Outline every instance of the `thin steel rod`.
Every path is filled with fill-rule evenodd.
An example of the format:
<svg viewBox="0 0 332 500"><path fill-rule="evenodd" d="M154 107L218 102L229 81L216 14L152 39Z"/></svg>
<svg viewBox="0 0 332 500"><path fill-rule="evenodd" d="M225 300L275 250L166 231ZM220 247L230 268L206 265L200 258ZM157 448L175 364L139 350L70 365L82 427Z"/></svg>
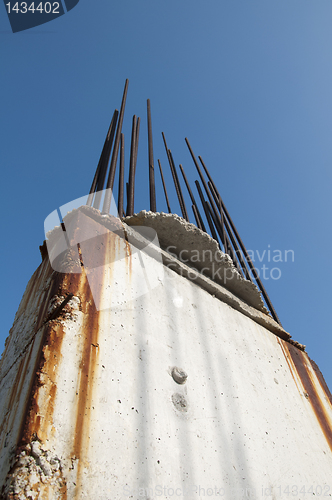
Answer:
<svg viewBox="0 0 332 500"><path fill-rule="evenodd" d="M210 181L208 181L208 185L211 192L213 196L219 211L220 218L220 222L222 227L223 232L225 235L225 253L228 253L228 246L230 245L226 230L225 229L225 220L223 211L220 202L219 197L215 196L215 192L213 187ZM229 227L228 224L227 227Z"/></svg>
<svg viewBox="0 0 332 500"><path fill-rule="evenodd" d="M176 169L174 160L170 149L169 151L170 159L172 164L175 177L177 185L182 207L182 211L183 217L188 223L189 221L189 219L185 204L181 187Z"/></svg>
<svg viewBox="0 0 332 500"><path fill-rule="evenodd" d="M225 230L225 226L224 215L221 204L219 198L214 196L215 201L220 214L220 221L222 228L223 232L225 235L225 253L228 253L228 241L227 234ZM214 195L213 188L213 187L210 181L208 181L208 185L212 194Z"/></svg>
<svg viewBox="0 0 332 500"><path fill-rule="evenodd" d="M147 101L147 112L148 134L148 142L149 164L149 182L150 204L150 211L156 212L156 203L155 180L154 166L153 147L152 129L151 116L151 111L150 98Z"/></svg>
<svg viewBox="0 0 332 500"><path fill-rule="evenodd" d="M166 135L162 132L163 141L165 146L166 152L168 151L168 148L165 136Z"/></svg>
<svg viewBox="0 0 332 500"><path fill-rule="evenodd" d="M171 210L168 197L166 186L165 182L161 165L160 161L158 158L158 163L161 177L164 191L166 202L169 214L170 213L172 213Z"/></svg>
<svg viewBox="0 0 332 500"><path fill-rule="evenodd" d="M198 227L205 232L207 232L201 216L193 194L186 176L183 168L181 164L179 166L188 191L190 197L193 205L195 206L195 210L193 209L194 214ZM198 222L197 220L196 216L197 218L198 216Z"/></svg>
<svg viewBox="0 0 332 500"><path fill-rule="evenodd" d="M126 197L128 201L129 195L129 184L130 183L126 182ZM126 214L127 216L127 213Z"/></svg>
<svg viewBox="0 0 332 500"><path fill-rule="evenodd" d="M243 253L245 258L256 281L261 291L267 305L272 315L276 322L282 326L279 318L266 291L264 286L260 279L248 253L245 246L242 241L230 216L214 183L201 157L200 160L207 175L220 201L223 210L238 241Z"/></svg>
<svg viewBox="0 0 332 500"><path fill-rule="evenodd" d="M139 139L140 123L140 117L138 117L136 123L136 133L135 146L134 157L133 174L133 178L132 183L133 187L132 198L132 211L131 215L135 214L134 213L134 207L135 187L135 178L137 162L138 148Z"/></svg>
<svg viewBox="0 0 332 500"><path fill-rule="evenodd" d="M137 118L136 127L136 134L135 151L135 157L134 166L136 172L136 169L138 153L139 136L140 130L140 117Z"/></svg>
<svg viewBox="0 0 332 500"><path fill-rule="evenodd" d="M96 193L94 202L93 207L99 209L100 201L102 196L102 192L105 180L107 170L107 166L114 137L118 115L118 110L115 110L113 114L112 118L105 141L99 161L98 165L99 171L97 182L95 188Z"/></svg>
<svg viewBox="0 0 332 500"><path fill-rule="evenodd" d="M118 201L118 214L120 218L122 218L124 214L123 206L124 188L124 135L122 132L120 140L120 161L119 180Z"/></svg>
<svg viewBox="0 0 332 500"><path fill-rule="evenodd" d="M227 232L229 236L233 245L237 259L239 262L243 271L244 275L247 280L253 281L245 261L239 248L236 238L235 238L226 218L224 218L224 222L226 230L225 235L228 242L228 246L231 250L231 246L229 241L227 237ZM210 181L209 182L209 186L211 190L211 192L217 204L219 204L219 201L216 193Z"/></svg>
<svg viewBox="0 0 332 500"><path fill-rule="evenodd" d="M114 136L115 135L119 112L117 109L115 109L111 122L107 138L108 139L105 144L105 150L102 156L101 161L101 175L97 187L97 191L103 190L105 182L107 171L108 164L113 144Z"/></svg>
<svg viewBox="0 0 332 500"><path fill-rule="evenodd" d="M201 170L194 154L187 138L185 139L195 165L200 177L206 193L209 199L210 204L212 208L212 212L215 216L214 222L221 239L223 245L225 250L227 247L227 235L225 229L221 223L221 218L219 214L215 204L213 198L207 185ZM235 256L229 244L228 245L230 248L227 249L231 251L231 256L233 260L235 266L240 270L237 260L238 260ZM235 250L237 249L237 245L232 233L228 232Z"/></svg>
<svg viewBox="0 0 332 500"><path fill-rule="evenodd" d="M135 165L136 147L136 134L137 118L134 114L132 121L131 149L130 157L129 178L129 183L127 201L127 205L126 216L133 215L134 203L134 180L135 176L134 174L135 170L134 165Z"/></svg>
<svg viewBox="0 0 332 500"><path fill-rule="evenodd" d="M100 161L97 166L95 174L91 187L88 197L86 205L90 207L91 207L94 195L96 188L98 178L100 170Z"/></svg>
<svg viewBox="0 0 332 500"><path fill-rule="evenodd" d="M182 193L177 174L175 167L174 161L170 149L168 149L164 133L162 131L162 135L170 167L173 179L174 184L179 202L183 218L189 222L188 214L187 213L184 204Z"/></svg>
<svg viewBox="0 0 332 500"><path fill-rule="evenodd" d="M113 187L117 161L119 148L120 138L122 131L122 126L124 114L126 99L128 88L129 81L126 79L125 86L121 105L119 119L116 134L112 157L110 167L109 174L107 182L107 190L105 194L104 202L103 207L103 213L109 213L111 204L112 193Z"/></svg>
<svg viewBox="0 0 332 500"><path fill-rule="evenodd" d="M229 243L228 247L229 251L229 256L230 256L232 260L234 265L238 271L241 276L244 277L244 274L241 267L236 254L233 249L231 245ZM208 209L212 220L213 220L215 226L219 235L221 236L222 230L220 222L216 215L213 211L209 203L207 202ZM228 237L225 234L226 238Z"/></svg>
<svg viewBox="0 0 332 500"><path fill-rule="evenodd" d="M192 205L192 209L196 222L197 227L201 230L203 231L202 226L201 228L200 220L198 214L197 206L193 204ZM206 232L205 230L204 232Z"/></svg>
<svg viewBox="0 0 332 500"><path fill-rule="evenodd" d="M220 219L220 216L216 207L214 201L210 192L207 185L201 170L196 158L193 152L189 142L187 138L185 138L186 143L195 165L206 193L207 195L211 206L218 219ZM225 250L225 233L221 225L221 240L224 248Z"/></svg>
<svg viewBox="0 0 332 500"><path fill-rule="evenodd" d="M67 296L61 303L50 315L46 320L45 323L55 319L58 317L62 310L71 299L74 295L73 293L69 293Z"/></svg>
<svg viewBox="0 0 332 500"><path fill-rule="evenodd" d="M198 180L196 180L195 183L205 214L211 233L212 237L218 244L220 248L220 245L219 240L213 224L211 219L207 205L207 203L205 199Z"/></svg>

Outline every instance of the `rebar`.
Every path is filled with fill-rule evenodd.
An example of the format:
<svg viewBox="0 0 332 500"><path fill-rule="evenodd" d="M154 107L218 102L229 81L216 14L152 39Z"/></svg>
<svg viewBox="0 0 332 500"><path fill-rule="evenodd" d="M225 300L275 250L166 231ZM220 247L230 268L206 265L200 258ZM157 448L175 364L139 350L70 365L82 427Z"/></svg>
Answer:
<svg viewBox="0 0 332 500"><path fill-rule="evenodd" d="M103 188L110 153L112 146L118 115L118 110L115 110L113 114L112 118L106 137L100 158L99 160L97 169L98 173L97 177L95 178L91 187L88 203L89 207L92 205L93 197L92 190L96 193L94 203L94 208L99 209L100 202L102 194L101 192Z"/></svg>
<svg viewBox="0 0 332 500"><path fill-rule="evenodd" d="M186 143L195 165L206 193L208 197L209 201L214 213L215 213L217 218L220 219L217 208L216 207L213 199L207 185L205 180L193 151L187 138L185 138ZM225 250L225 234L224 230L221 225L221 236L220 234L222 244Z"/></svg>
<svg viewBox="0 0 332 500"><path fill-rule="evenodd" d="M205 232L207 232L204 224L202 219L197 205L191 189L188 181L183 168L181 164L180 163L179 167L186 185L187 189L193 205L195 207L195 211L193 208L193 211L198 227Z"/></svg>
<svg viewBox="0 0 332 500"><path fill-rule="evenodd" d="M207 203L205 199L201 188L198 180L196 180L195 183L198 192L204 211L210 230L213 239L217 242L219 247L220 247L220 245L219 240L212 221L210 215L207 205Z"/></svg>
<svg viewBox="0 0 332 500"><path fill-rule="evenodd" d="M104 200L103 209L103 214L108 214L110 210L112 194L113 187L117 161L118 155L120 138L122 131L122 126L124 114L127 93L129 81L128 78L125 83L125 86L121 105L119 119L116 134L112 157L110 167L109 174L106 187L107 189Z"/></svg>
<svg viewBox="0 0 332 500"><path fill-rule="evenodd" d="M219 193L201 157L200 160L207 175L220 201L221 206L223 210L238 241L245 258L256 281L258 286L260 289L273 318L282 326L277 314L267 293L263 284L260 279L248 253L233 222Z"/></svg>
<svg viewBox="0 0 332 500"><path fill-rule="evenodd" d="M123 204L124 186L124 135L122 132L120 142L120 159L119 180L118 201L118 213L120 218L122 218L124 214Z"/></svg>
<svg viewBox="0 0 332 500"><path fill-rule="evenodd" d="M148 133L148 142L149 164L149 182L150 204L150 211L156 212L156 202L155 181L154 166L153 149L152 128L151 117L151 113L150 98L147 101L147 111Z"/></svg>
<svg viewBox="0 0 332 500"><path fill-rule="evenodd" d="M132 121L131 149L130 156L129 180L129 184L127 196L127 205L126 216L133 215L134 205L134 191L135 169L136 147L136 143L137 135L136 137L137 118L134 114Z"/></svg>
<svg viewBox="0 0 332 500"><path fill-rule="evenodd" d="M168 197L167 191L164 178L162 169L161 164L159 159L158 158L158 163L161 177L164 191L166 202L169 214L170 212L171 214L171 210Z"/></svg>

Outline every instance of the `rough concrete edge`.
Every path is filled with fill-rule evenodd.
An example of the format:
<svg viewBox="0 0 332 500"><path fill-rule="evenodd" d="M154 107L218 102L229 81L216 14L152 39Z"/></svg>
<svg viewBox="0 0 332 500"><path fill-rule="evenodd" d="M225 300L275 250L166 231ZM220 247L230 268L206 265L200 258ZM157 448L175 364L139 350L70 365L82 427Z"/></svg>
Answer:
<svg viewBox="0 0 332 500"><path fill-rule="evenodd" d="M28 287L31 281L33 281L40 271L43 261L45 257L42 256L42 261L35 270L32 274L25 288L18 306L16 310L12 326L11 327L5 340L4 347L0 357L0 376L2 381L1 373L3 365L3 360L6 353L7 347L13 332L13 329L19 317L18 313L20 309ZM29 340L24 348L26 350L31 342ZM18 355L14 361L11 366L13 366L20 355ZM42 246L46 248L45 240ZM4 376L6 376L9 370L7 370ZM33 339L38 332L36 331ZM41 247L39 247L41 252L42 255ZM46 253L47 255L47 248Z"/></svg>
<svg viewBox="0 0 332 500"><path fill-rule="evenodd" d="M174 258L167 252L159 248L155 247L156 254L161 253L164 262L168 262L174 264L177 273L192 281L189 274L196 273L195 281L210 294L215 296L232 307L266 328L277 336L289 342L301 350L305 351L305 346L291 339L291 335L287 332L267 314L246 303L221 285L218 284L197 271L191 268L184 263ZM98 223L105 225L109 230L114 230L114 219L118 219L123 225L127 237L128 231L131 232L131 237L139 242L141 246L149 245L149 253L153 258L153 250L150 242L148 242L136 231L131 228L127 223L131 218L124 217L121 222L118 217L107 214L103 214L98 210L92 207L82 206L66 215L66 220L70 221L80 210ZM187 223L202 234L204 238L214 241L209 235L203 232L192 224ZM143 211L134 216L144 217L149 212ZM182 218L173 214L161 214L168 215L183 222ZM61 227L57 226L52 231L59 231Z"/></svg>
<svg viewBox="0 0 332 500"><path fill-rule="evenodd" d="M137 214L123 219L123 222L131 226L147 226L153 228L157 233L161 247L166 250L171 247L179 259L183 261L180 254L184 251L189 252L193 251L204 252L211 252L214 258L210 261L205 261L204 256L201 261L195 260L194 268L201 272L204 268L205 275L210 277L213 281L229 290L249 305L268 315L269 313L261 296L261 292L256 285L252 281L244 279L242 275L237 270L231 258L220 250L218 243L209 235L194 225L175 214L168 214L161 212L148 212L144 210ZM179 235L180 233L181 237L172 241L169 235ZM193 248L193 242L195 242L195 248ZM218 275L220 270L222 275Z"/></svg>
<svg viewBox="0 0 332 500"><path fill-rule="evenodd" d="M11 364L4 373L1 373L2 365L0 365L0 385L20 358L24 355L36 337L47 325L50 321L57 321L58 317L53 318L49 318L47 317L40 327L39 329L35 330L35 331L32 337L24 344L23 345L22 350L18 353L16 357ZM70 303L71 299L75 296L72 296L68 303Z"/></svg>
<svg viewBox="0 0 332 500"><path fill-rule="evenodd" d="M160 224L166 221L171 222L183 235L190 234L190 237L199 238L201 247L213 251L213 255L218 255L218 261L224 269L230 270L233 278L228 278L226 283L218 282L217 277L215 282L229 290L249 305L269 316L269 313L264 304L261 293L253 282L244 279L238 272L229 256L221 251L216 241L207 234L192 224L175 214L171 214L148 212L144 210L133 216L121 219L109 214L101 214L101 212L93 207L82 206L74 209L65 216L63 220L66 226L79 211L88 216L111 231L116 232L119 227L118 223L124 222L127 226L136 225L151 227L156 230L157 236L160 229ZM57 226L47 233L47 237L49 241L57 237L63 230L61 226ZM158 231L150 223L156 221L159 226ZM40 252L43 254L42 247Z"/></svg>
<svg viewBox="0 0 332 500"><path fill-rule="evenodd" d="M154 247L155 252L162 255L163 263L173 271L189 280L209 293L232 307L262 326L263 326L276 335L284 340L289 341L291 335L285 331L282 327L269 316L249 305L244 302L228 290L197 271L191 268L184 263L176 259L172 255L158 247ZM144 238L130 226L124 223L126 235L129 235L132 242L136 240L141 246L144 242ZM150 243L149 255L153 258L153 254Z"/></svg>

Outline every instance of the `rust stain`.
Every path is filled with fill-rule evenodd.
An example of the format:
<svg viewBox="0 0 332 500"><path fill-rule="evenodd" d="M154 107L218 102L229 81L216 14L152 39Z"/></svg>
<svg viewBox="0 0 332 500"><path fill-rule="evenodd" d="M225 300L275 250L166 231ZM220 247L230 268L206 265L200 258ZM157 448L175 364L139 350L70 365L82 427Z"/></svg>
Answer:
<svg viewBox="0 0 332 500"><path fill-rule="evenodd" d="M53 418L56 394L57 392L57 378L62 346L65 334L63 325L54 319L48 327L44 336L44 344L42 354L40 358L40 363L35 386L36 390L32 391L31 408L29 427L30 440L32 436L37 436L41 441L45 441L52 432L53 428ZM43 395L47 394L47 402L41 395L39 389L43 385ZM44 403L42 409L42 416L40 410L38 402L39 400Z"/></svg>
<svg viewBox="0 0 332 500"><path fill-rule="evenodd" d="M81 304L80 308L83 313L82 340L82 357L81 357L75 420L74 421L74 439L71 452L72 457L78 458L77 493L82 482L81 468L88 459L88 448L94 384L99 356L99 313L96 307L89 284L89 280L94 285L100 285L100 294L102 294L102 286L105 280L105 270L88 277L89 265L92 270L97 263L85 262L85 251L81 244L83 264L82 268L80 264L81 273L74 273L70 271L71 261L70 249L64 258L69 260L68 273L59 273L52 270L48 260L44 260L41 267L35 273L27 294L23 303L27 307L34 301L34 307L37 303L34 293L38 298L38 290L51 275L52 277L49 287L40 296L38 301L39 307L36 331L41 328L41 338L34 366L31 366L32 347L29 356L25 355L25 365L20 366L20 374L16 376L23 382L29 367L31 370L30 381L24 411L22 412L21 427L18 443L19 447L37 438L43 441L47 439L53 431L53 418L55 401L57 393L57 379L65 334L61 321L61 317L44 324L50 300L53 296L65 296L69 293L79 297ZM98 239L90 242L91 257L96 257L102 266L110 262L109 272L112 272L114 259L122 250L124 242L126 246L126 259L129 259L131 268L131 253L130 244L111 231ZM21 397L19 392L22 388L22 383L15 393L11 392L11 400L19 401ZM81 224L77 223L77 229L74 237L78 242L84 239L79 229ZM91 220L90 224L95 228L96 222Z"/></svg>
<svg viewBox="0 0 332 500"><path fill-rule="evenodd" d="M287 348L287 344L281 339L277 338L277 341L280 346L285 358L289 368L289 370L296 385L300 393L301 393L301 388L299 383L299 379L296 377L297 371L292 359Z"/></svg>
<svg viewBox="0 0 332 500"><path fill-rule="evenodd" d="M99 340L98 336L99 324L99 313L96 308L88 281L85 270L82 275L82 281L79 293L80 298L84 315L82 330L84 335L82 355L80 366L80 378L78 392L77 416L76 420L75 439L73 453L78 459L81 453L84 430L84 416L89 417L90 411L90 404L92 397L92 392L93 380L96 369L96 365L99 349Z"/></svg>
<svg viewBox="0 0 332 500"><path fill-rule="evenodd" d="M322 374L318 366L312 359L308 357L309 360L313 369L314 370L320 384L325 393L328 400L330 401L332 407L332 396L330 391Z"/></svg>
<svg viewBox="0 0 332 500"><path fill-rule="evenodd" d="M84 342L80 367L80 372L75 430L72 456L78 459L77 468L76 492L78 495L82 487L82 467L87 461L92 403L94 382L98 362L99 352L98 334L99 332L99 313L96 308L85 272L83 273L85 279L80 293L83 306L84 317L83 326Z"/></svg>
<svg viewBox="0 0 332 500"><path fill-rule="evenodd" d="M315 366L312 366L311 361L307 354L288 343L282 341L284 349L283 350L284 354L288 352L291 359L292 363L296 370L297 375L308 397L308 401L309 401L331 450L332 452L332 422L331 415L327 410L327 404L330 410L332 410L331 399L331 395L324 380L324 385L317 376L317 368L315 371ZM326 398L326 402L322 401L321 396L319 392L319 388L324 391ZM286 355L286 359L288 363L289 357Z"/></svg>
<svg viewBox="0 0 332 500"><path fill-rule="evenodd" d="M131 283L132 281L132 256L131 247L129 243L126 238L125 242L126 244L126 261L129 274L129 279ZM127 239L127 236L126 237Z"/></svg>
<svg viewBox="0 0 332 500"><path fill-rule="evenodd" d="M46 364L47 358L45 354L47 351L49 343L53 340L54 344L55 354L60 355L61 346L63 339L63 331L60 321L54 320L44 325L41 339L35 365L32 371L32 375L29 392L29 396L25 410L22 415L22 421L19 441L19 445L28 443L35 435L39 436L39 434L47 435L46 427L41 428L42 423L40 418L38 405L39 387L44 384L41 381L41 374L43 371L48 372L48 368ZM38 325L43 325L49 305L50 299L55 295L66 295L71 292L77 290L77 285L80 279L81 274L66 274L54 272L51 284L45 295L45 302L39 311L38 320ZM39 330L37 324L36 330Z"/></svg>

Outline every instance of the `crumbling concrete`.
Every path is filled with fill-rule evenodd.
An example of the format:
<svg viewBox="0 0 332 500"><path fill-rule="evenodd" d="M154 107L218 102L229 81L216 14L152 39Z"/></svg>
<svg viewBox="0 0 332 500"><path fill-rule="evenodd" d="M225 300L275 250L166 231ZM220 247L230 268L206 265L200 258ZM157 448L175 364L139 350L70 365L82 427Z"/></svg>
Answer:
<svg viewBox="0 0 332 500"><path fill-rule="evenodd" d="M61 460L55 455L50 452L43 450L40 441L34 441L22 447L12 461L13 463L2 490L1 498L4 500L45 500L47 499L58 500L67 498L67 493L66 482L62 475L62 469Z"/></svg>
<svg viewBox="0 0 332 500"><path fill-rule="evenodd" d="M221 251L216 241L206 233L202 231L193 224L187 222L182 218L174 214L158 213L143 211L130 217L126 217L122 220L129 226L147 226L152 228L157 232L161 248L167 251L172 255L176 256L180 261L200 272L218 284L223 286L248 304L260 311L268 313L259 291L255 284L243 278L236 269L230 257Z"/></svg>

